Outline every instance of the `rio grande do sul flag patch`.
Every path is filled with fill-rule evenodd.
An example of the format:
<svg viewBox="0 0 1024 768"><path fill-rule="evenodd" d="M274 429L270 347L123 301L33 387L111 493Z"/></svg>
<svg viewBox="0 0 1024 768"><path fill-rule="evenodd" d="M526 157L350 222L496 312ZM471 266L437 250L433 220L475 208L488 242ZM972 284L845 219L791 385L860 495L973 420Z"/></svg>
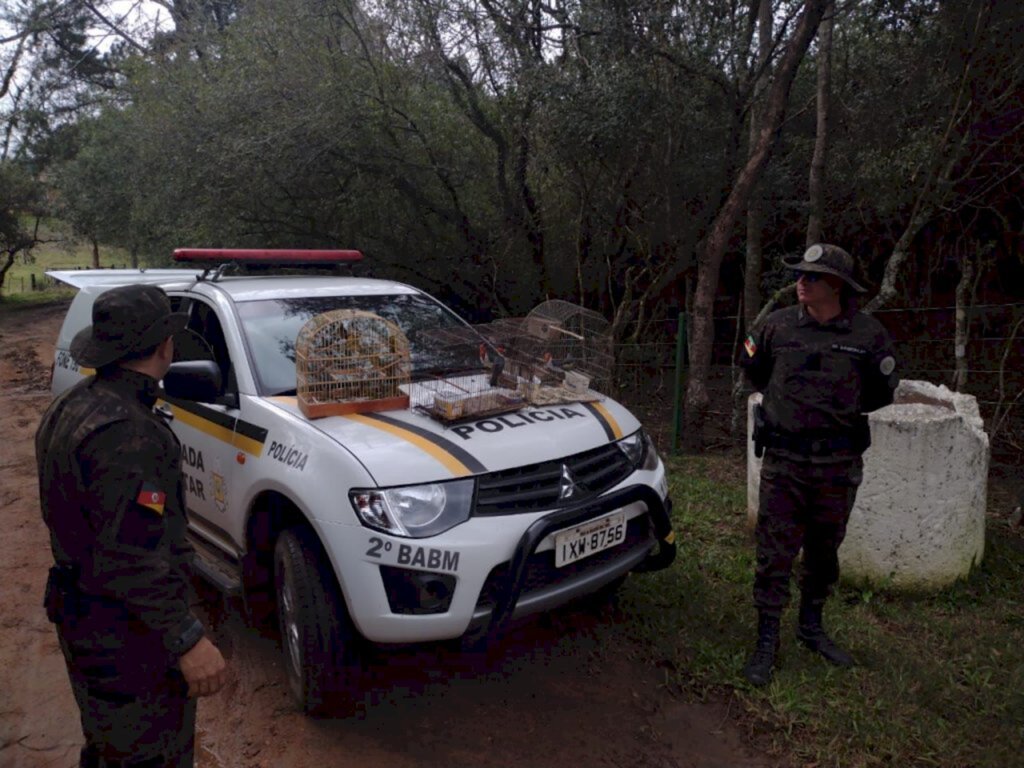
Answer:
<svg viewBox="0 0 1024 768"><path fill-rule="evenodd" d="M142 487L136 499L136 503L153 511L163 516L166 497L166 494L158 489L155 485L149 482L145 482Z"/></svg>
<svg viewBox="0 0 1024 768"><path fill-rule="evenodd" d="M744 347L749 357L753 357L756 353L757 349L756 343L752 335L748 335L744 342Z"/></svg>

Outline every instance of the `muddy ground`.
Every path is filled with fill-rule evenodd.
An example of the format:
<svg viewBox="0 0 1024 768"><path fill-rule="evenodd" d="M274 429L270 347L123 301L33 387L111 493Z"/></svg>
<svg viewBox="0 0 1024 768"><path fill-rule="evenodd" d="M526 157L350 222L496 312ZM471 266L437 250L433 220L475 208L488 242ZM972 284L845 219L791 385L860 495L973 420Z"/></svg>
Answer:
<svg viewBox="0 0 1024 768"><path fill-rule="evenodd" d="M204 590L197 606L229 660L233 678L225 690L199 704L197 765L201 768L324 768L339 766L482 768L573 765L650 768L766 768L777 764L757 754L724 701L692 702L664 686L659 672L638 662L613 625L630 619L613 606L568 610L518 628L506 641L496 664L446 646L404 651L389 656L385 675L358 716L342 720L309 718L297 712L288 694L277 643L246 628L238 606ZM0 731L0 765L4 768L69 768L76 765L81 739L78 716L54 632L41 607L41 595L51 559L46 532L39 515L32 439L41 413L49 401L48 383L53 347L65 305L0 311Z"/></svg>

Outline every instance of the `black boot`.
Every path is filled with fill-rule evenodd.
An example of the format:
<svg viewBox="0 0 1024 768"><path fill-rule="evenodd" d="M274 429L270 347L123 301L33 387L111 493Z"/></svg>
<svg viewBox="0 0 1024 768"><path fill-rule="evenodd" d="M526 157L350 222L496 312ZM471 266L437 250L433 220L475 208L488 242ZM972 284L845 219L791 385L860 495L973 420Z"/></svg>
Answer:
<svg viewBox="0 0 1024 768"><path fill-rule="evenodd" d="M758 637L755 650L743 669L743 675L750 684L759 687L765 686L771 681L773 669L780 642L780 618L760 613L758 624Z"/></svg>
<svg viewBox="0 0 1024 768"><path fill-rule="evenodd" d="M823 603L802 602L799 611L799 621L796 636L799 641L809 649L817 653L831 663L839 667L848 668L855 666L854 660L848 652L836 645L826 632L822 623Z"/></svg>

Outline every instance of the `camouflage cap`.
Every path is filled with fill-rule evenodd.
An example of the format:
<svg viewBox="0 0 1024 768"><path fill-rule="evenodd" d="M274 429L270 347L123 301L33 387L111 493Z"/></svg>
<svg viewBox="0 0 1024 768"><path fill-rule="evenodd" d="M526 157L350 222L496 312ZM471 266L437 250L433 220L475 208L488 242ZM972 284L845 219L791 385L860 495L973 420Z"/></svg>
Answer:
<svg viewBox="0 0 1024 768"><path fill-rule="evenodd" d="M854 264L852 256L840 247L828 244L814 244L807 248L802 255L791 254L783 257L783 263L789 268L799 272L814 272L834 275L840 278L855 291L863 294L867 290L853 279L854 269Z"/></svg>
<svg viewBox="0 0 1024 768"><path fill-rule="evenodd" d="M107 290L95 299L92 309L92 325L80 331L71 342L70 353L80 366L98 368L113 363L132 353L155 345L184 328L187 321L187 314L172 312L170 302L163 290L152 285L126 285Z"/></svg>

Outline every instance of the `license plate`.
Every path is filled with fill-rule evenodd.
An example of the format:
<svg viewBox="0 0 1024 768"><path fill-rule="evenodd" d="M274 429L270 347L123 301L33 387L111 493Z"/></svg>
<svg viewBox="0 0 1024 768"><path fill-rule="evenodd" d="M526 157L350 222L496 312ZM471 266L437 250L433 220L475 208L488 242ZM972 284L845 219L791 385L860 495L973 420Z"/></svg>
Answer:
<svg viewBox="0 0 1024 768"><path fill-rule="evenodd" d="M555 567L562 567L622 543L626 537L626 524L625 513L617 512L557 533L554 538L555 552Z"/></svg>

